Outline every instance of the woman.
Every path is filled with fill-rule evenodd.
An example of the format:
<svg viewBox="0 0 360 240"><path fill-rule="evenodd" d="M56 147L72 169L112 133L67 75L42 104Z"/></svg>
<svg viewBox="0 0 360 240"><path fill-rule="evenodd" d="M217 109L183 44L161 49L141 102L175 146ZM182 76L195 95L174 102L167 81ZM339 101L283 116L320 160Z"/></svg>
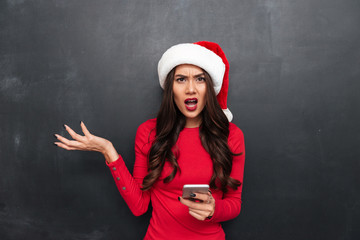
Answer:
<svg viewBox="0 0 360 240"><path fill-rule="evenodd" d="M241 206L241 197L244 163L244 143L242 131L231 123L232 115L226 106L227 100L229 64L223 52L218 44L204 41L195 43L179 44L172 47L165 52L159 62L158 69L160 84L164 91L162 103L157 118L149 120L139 126L135 141L135 150L136 156L133 175L129 173L122 158L117 152L110 141L93 135L88 131L85 125L81 121L81 127L85 136L81 136L65 125L66 129L74 140L69 140L56 134L59 141L56 145L67 150L76 150L97 151L103 153L119 191L134 215L139 216L147 211L150 200L153 208L152 217L146 234L145 239L213 239L225 239L225 235L220 222L234 218L239 214ZM191 200L182 198L182 188L184 184L209 184L211 190L207 193L194 193Z"/></svg>

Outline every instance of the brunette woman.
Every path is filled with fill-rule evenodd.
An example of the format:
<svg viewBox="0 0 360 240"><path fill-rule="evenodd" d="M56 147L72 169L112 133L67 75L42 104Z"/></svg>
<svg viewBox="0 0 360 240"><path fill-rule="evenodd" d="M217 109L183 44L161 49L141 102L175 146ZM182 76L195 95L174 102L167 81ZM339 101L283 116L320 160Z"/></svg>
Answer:
<svg viewBox="0 0 360 240"><path fill-rule="evenodd" d="M143 214L147 211L150 200L153 208L152 215L145 239L225 239L225 235L220 223L235 217L240 213L241 205L241 197L245 154L244 149L244 140L242 132L235 124L231 123L232 115L227 108L227 99L229 64L220 46L215 42L203 42L180 44L173 46L164 53L158 64L158 70L160 85L164 90L162 103L156 119L151 119L140 125L137 131L135 142L135 152L136 156L133 175L130 174L121 156L117 152L110 141L93 135L88 131L85 125L81 121L81 126L84 136L77 134L69 127L65 125L66 129L74 140L69 140L56 134L59 141L56 145L67 150L76 150L97 151L103 153L119 191L134 215L138 216ZM182 189L184 184L210 184L210 191L206 193L194 193L192 199L182 199Z"/></svg>

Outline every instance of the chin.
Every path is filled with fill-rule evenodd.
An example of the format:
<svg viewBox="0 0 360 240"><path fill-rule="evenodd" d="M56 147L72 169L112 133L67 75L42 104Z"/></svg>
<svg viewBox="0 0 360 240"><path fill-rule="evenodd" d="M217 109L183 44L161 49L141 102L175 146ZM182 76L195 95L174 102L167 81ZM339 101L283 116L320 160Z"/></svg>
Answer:
<svg viewBox="0 0 360 240"><path fill-rule="evenodd" d="M194 120L201 117L201 112L196 112L198 113L185 113L185 114L183 113L184 116L189 119Z"/></svg>

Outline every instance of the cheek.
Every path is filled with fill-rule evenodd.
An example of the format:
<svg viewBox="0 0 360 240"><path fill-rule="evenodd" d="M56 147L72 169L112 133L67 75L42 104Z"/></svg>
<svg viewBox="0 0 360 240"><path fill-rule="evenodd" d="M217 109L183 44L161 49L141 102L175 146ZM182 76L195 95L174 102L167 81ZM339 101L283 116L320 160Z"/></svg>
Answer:
<svg viewBox="0 0 360 240"><path fill-rule="evenodd" d="M202 101L204 104L205 106L206 94L206 86L204 86L201 90L201 95Z"/></svg>

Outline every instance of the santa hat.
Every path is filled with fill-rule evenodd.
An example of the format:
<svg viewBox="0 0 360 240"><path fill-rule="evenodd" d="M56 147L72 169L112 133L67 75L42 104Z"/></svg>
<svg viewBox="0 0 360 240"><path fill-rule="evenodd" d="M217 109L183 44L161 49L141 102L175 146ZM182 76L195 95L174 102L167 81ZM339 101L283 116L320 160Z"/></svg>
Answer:
<svg viewBox="0 0 360 240"><path fill-rule="evenodd" d="M184 43L173 46L166 51L162 56L158 64L158 74L161 87L164 88L164 82L169 72L175 67L182 64L193 64L205 70L210 76L213 82L215 92L217 96L217 99L223 111L231 123L233 116L227 106L227 100L229 81L229 63L223 51L217 43L204 41L194 43Z"/></svg>

